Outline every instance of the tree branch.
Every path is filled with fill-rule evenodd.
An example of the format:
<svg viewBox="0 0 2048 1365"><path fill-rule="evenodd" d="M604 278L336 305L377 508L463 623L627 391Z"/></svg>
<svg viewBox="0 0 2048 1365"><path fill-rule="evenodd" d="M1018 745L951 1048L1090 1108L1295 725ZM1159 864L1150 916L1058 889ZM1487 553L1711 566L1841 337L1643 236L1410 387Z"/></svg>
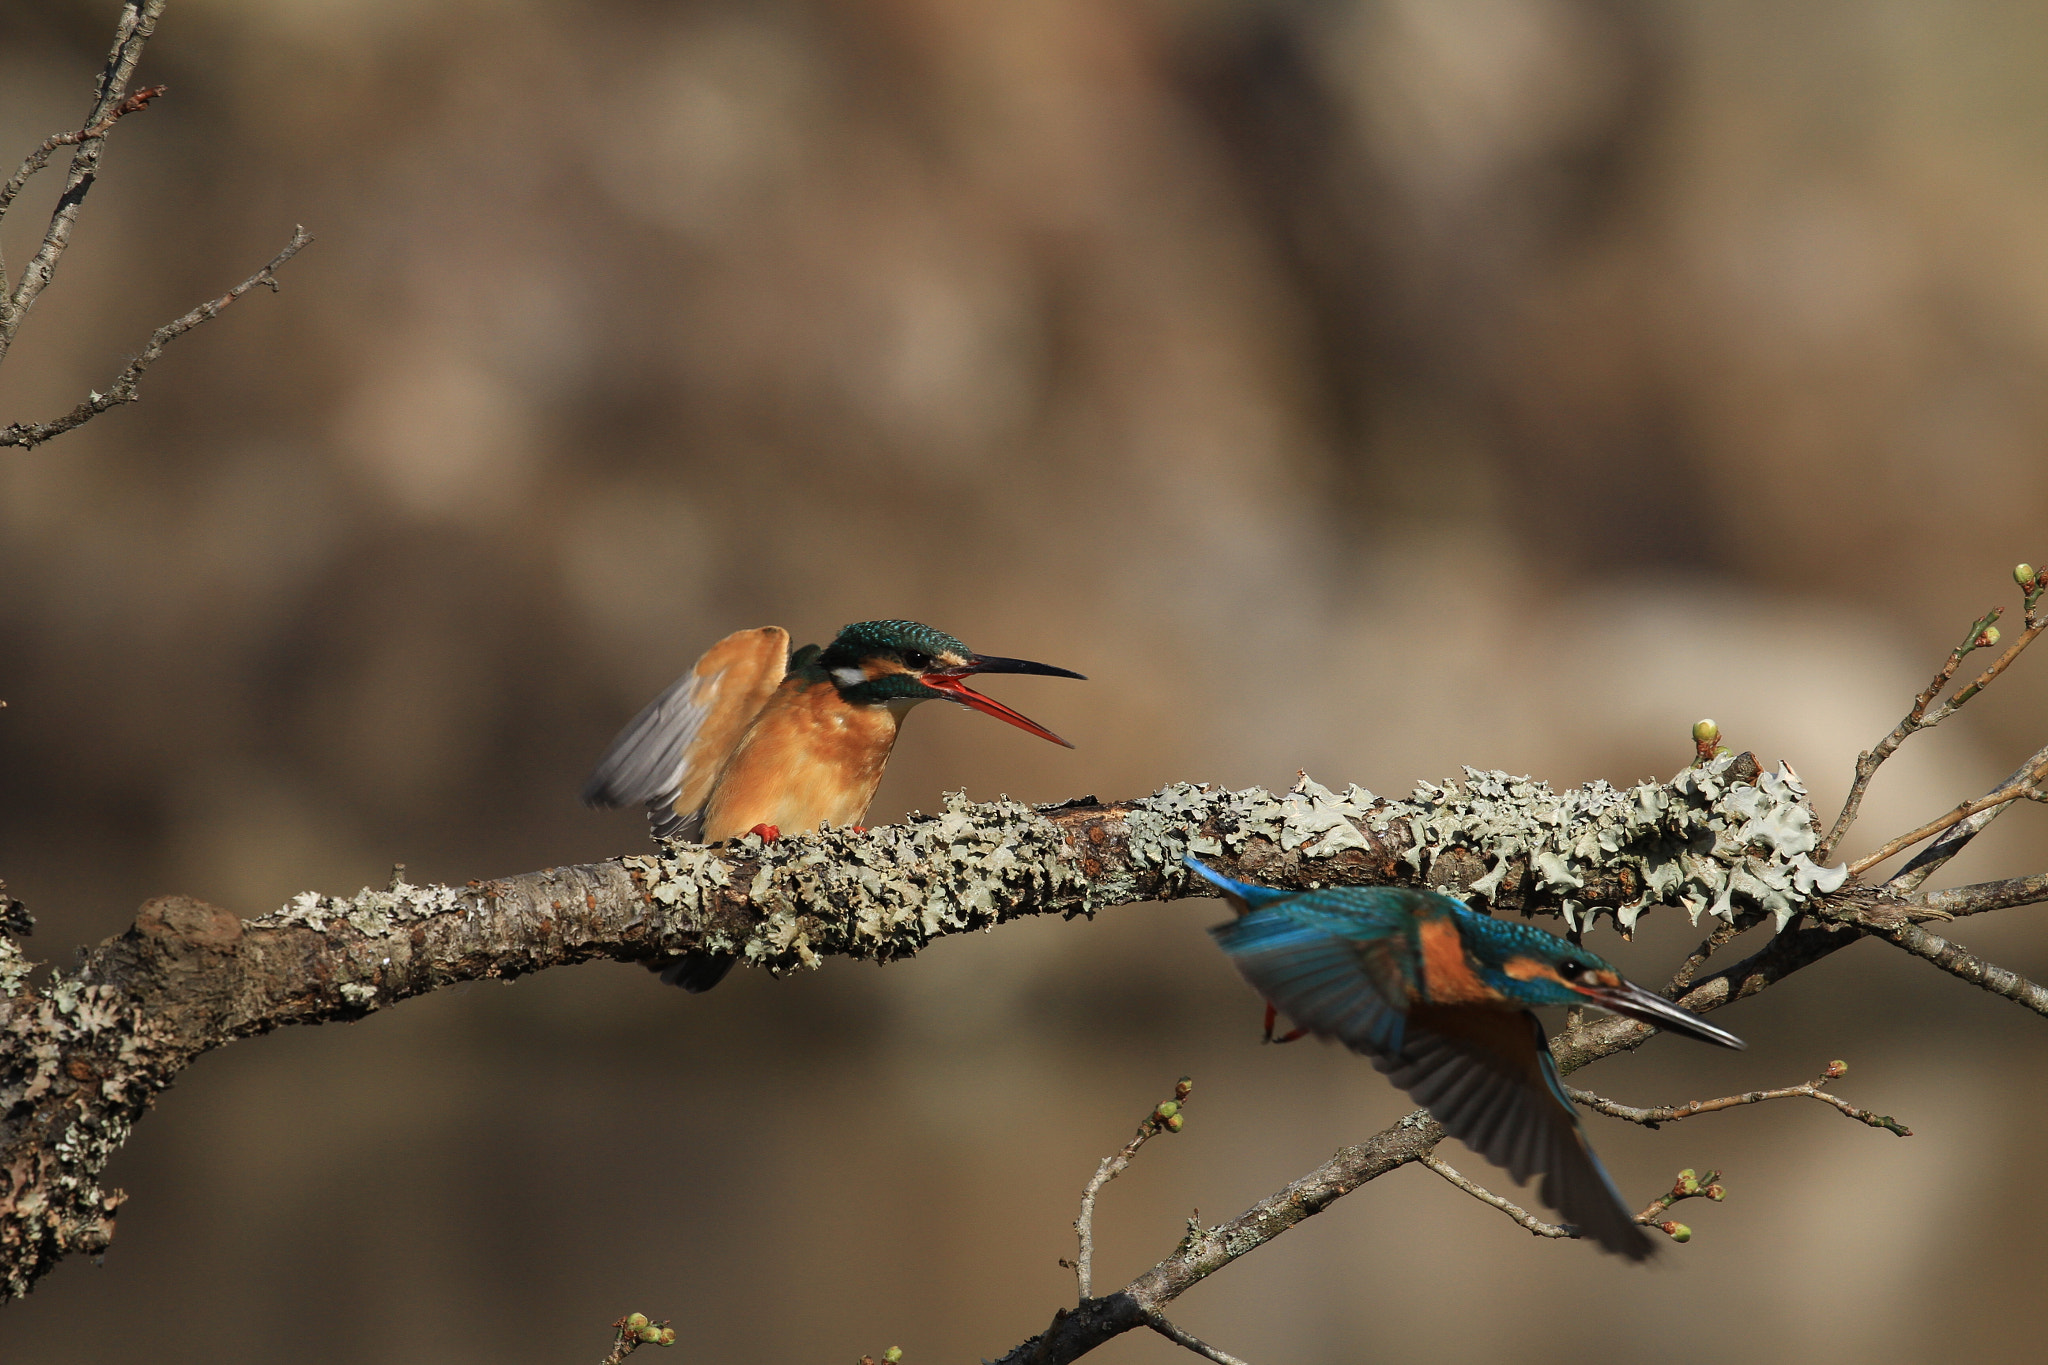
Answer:
<svg viewBox="0 0 2048 1365"><path fill-rule="evenodd" d="M1975 956L1959 946L1916 925L1909 923L1870 931L1959 978L1994 994L2010 999L2039 1014L2048 1015L2048 989L2017 974Z"/></svg>
<svg viewBox="0 0 2048 1365"><path fill-rule="evenodd" d="M1505 1198L1471 1181L1448 1164L1431 1154L1418 1159L1419 1163L1433 1171L1454 1186L1482 1202L1503 1212L1513 1221L1535 1235L1543 1238L1576 1239L1579 1235L1577 1228L1546 1222Z"/></svg>
<svg viewBox="0 0 2048 1365"><path fill-rule="evenodd" d="M170 342L217 315L249 290L261 284L275 293L279 286L274 273L314 239L299 225L285 248L259 271L218 298L200 304L179 318L156 329L143 351L131 360L105 393L93 391L66 415L47 423L14 423L0 429L0 446L31 447L77 427L108 409L138 400L140 375L159 357Z"/></svg>
<svg viewBox="0 0 2048 1365"><path fill-rule="evenodd" d="M23 318L53 277L83 203L96 178L101 149L127 98L127 87L167 0L126 0L93 106L77 139L67 179L39 249L24 270L20 283L10 288L4 274L0 274L0 361L4 359ZM35 171L25 168L24 180Z"/></svg>
<svg viewBox="0 0 2048 1365"><path fill-rule="evenodd" d="M1072 1267L1076 1270L1078 1298L1084 1301L1092 1294L1093 1226L1095 1202L1100 1190L1130 1165L1140 1149L1153 1137L1164 1131L1179 1131L1183 1124L1181 1110L1192 1090L1191 1078L1183 1076L1177 1083L1172 1097L1156 1106L1140 1124L1135 1136L1117 1153L1104 1159L1084 1189L1079 1212L1074 1224L1078 1240L1077 1258Z"/></svg>
<svg viewBox="0 0 2048 1365"><path fill-rule="evenodd" d="M1965 848L1972 840L2010 807L2011 802L2004 802L1978 811L1954 824L1912 858L1902 869L1883 884L1884 891L1901 896L1917 890L1930 877ZM2032 755L1995 790L2003 790L2025 781L2048 765L2048 746L2044 746Z"/></svg>
<svg viewBox="0 0 2048 1365"><path fill-rule="evenodd" d="M1605 1115L1656 1128L1661 1124L1750 1104L1783 1098L1806 1097L1826 1103L1849 1117L1870 1126L1886 1129L1901 1137L1910 1137L1912 1132L1892 1118L1858 1108L1821 1088L1824 1082L1847 1074L1847 1064L1834 1060L1817 1079L1801 1085L1765 1091L1755 1091L1669 1107L1641 1108L1624 1105L1588 1091L1567 1087L1567 1093L1574 1102Z"/></svg>

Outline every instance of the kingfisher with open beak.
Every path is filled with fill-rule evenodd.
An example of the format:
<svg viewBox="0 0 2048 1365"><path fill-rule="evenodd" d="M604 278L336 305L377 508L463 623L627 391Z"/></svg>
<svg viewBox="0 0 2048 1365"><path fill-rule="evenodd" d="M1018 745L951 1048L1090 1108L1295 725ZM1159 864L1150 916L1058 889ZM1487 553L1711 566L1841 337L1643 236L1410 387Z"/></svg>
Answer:
<svg viewBox="0 0 2048 1365"><path fill-rule="evenodd" d="M1642 1262L1656 1249L1587 1143L1532 1006L1591 1005L1719 1046L1742 1049L1742 1040L1623 978L1615 967L1582 947L1531 925L1495 919L1443 894L1387 887L1337 888L1297 893L1232 880L1190 857L1185 862L1231 902L1241 917L1209 931L1252 986L1301 1029L1357 1051L1434 1116L1446 1131L1523 1183L1540 1173L1539 1199L1606 1250Z"/></svg>
<svg viewBox="0 0 2048 1365"><path fill-rule="evenodd" d="M921 702L943 699L959 703L1067 748L1071 743L966 684L969 677L993 672L1081 678L1079 673L1030 661L976 654L955 637L914 621L887 620L848 624L828 646L807 645L791 654L787 631L773 626L735 632L712 646L686 674L653 701L616 736L582 789L584 803L595 807L646 806L654 836L715 844L752 832L772 841L784 829L807 832L825 826L859 825L874 795L906 714ZM696 993L714 987L732 966L731 955L695 953L663 969L663 979Z"/></svg>

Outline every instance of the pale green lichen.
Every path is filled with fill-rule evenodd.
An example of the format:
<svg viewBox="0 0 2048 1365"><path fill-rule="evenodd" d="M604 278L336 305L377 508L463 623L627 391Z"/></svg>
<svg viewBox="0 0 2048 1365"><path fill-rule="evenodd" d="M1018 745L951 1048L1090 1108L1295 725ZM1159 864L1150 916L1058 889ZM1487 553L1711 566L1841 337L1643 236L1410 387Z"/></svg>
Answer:
<svg viewBox="0 0 2048 1365"><path fill-rule="evenodd" d="M250 923L256 927L270 928L300 925L324 932L340 921L368 936L384 936L394 925L427 919L454 910L469 910L480 902L475 893L443 885L416 886L400 881L384 889L363 888L353 897L324 896L314 892L301 892L283 907Z"/></svg>
<svg viewBox="0 0 2048 1365"><path fill-rule="evenodd" d="M1375 846L1367 831L1406 833L1400 856L1418 879L1448 850L1464 848L1493 862L1471 891L1495 897L1515 858L1526 860L1538 889L1554 893L1573 928L1591 918L1581 892L1594 874L1632 868L1643 891L1612 913L1626 931L1651 904L1682 904L1695 921L1703 910L1729 921L1744 908L1771 914L1781 928L1808 899L1841 886L1847 870L1819 867L1807 856L1818 843L1804 790L1789 768L1737 783L1732 756L1624 791L1599 781L1559 794L1541 782L1467 768L1461 781L1419 784L1411 800L1386 800L1354 785L1341 794L1303 777L1289 792L1225 791L1181 782L1103 815L1126 852L1096 862L1041 810L1005 800L977 805L950 793L941 812L862 832L832 829L765 843L750 834L739 845L757 863L746 895L760 918L738 932L705 923L712 892L730 886L729 852L672 842L658 855L629 857L667 934L781 973L839 955L884 960L912 955L937 936L994 926L1026 904L1080 915L1138 898L1162 880L1176 891L1189 887L1183 856L1242 852L1255 838L1311 860Z"/></svg>
<svg viewBox="0 0 2048 1365"><path fill-rule="evenodd" d="M1622 930L1632 929L1643 910L1658 904L1682 904L1695 924L1702 910L1731 923L1742 909L1769 913L1780 931L1810 898L1838 889L1848 877L1846 867L1822 868L1808 856L1819 844L1814 818L1804 787L1789 766L1759 774L1754 782L1736 781L1734 755L1682 771L1668 783L1646 782L1623 791L1599 780L1560 794L1529 778L1465 768L1463 781L1418 784L1412 801L1386 801L1372 814L1374 828L1403 824L1415 842L1404 856L1418 874L1447 849L1463 847L1494 860L1492 869L1470 887L1475 895L1493 897L1515 858L1526 858L1538 887L1558 894L1567 924L1582 928L1589 916L1584 902L1568 893L1585 888L1587 873L1632 869L1643 890L1612 912Z"/></svg>

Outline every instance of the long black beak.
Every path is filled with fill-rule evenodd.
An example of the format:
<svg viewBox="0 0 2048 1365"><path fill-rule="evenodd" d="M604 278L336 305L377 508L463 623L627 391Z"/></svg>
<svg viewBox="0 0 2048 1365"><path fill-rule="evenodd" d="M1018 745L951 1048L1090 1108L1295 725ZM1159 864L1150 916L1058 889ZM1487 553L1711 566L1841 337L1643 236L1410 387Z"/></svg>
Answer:
<svg viewBox="0 0 2048 1365"><path fill-rule="evenodd" d="M967 676L986 673L1032 674L1086 680L1084 675L1058 667L1020 659L974 655L965 666L945 671L953 676Z"/></svg>
<svg viewBox="0 0 2048 1365"><path fill-rule="evenodd" d="M1743 1049L1747 1046L1740 1038L1703 1020L1698 1016L1632 983L1624 981L1619 987L1579 986L1573 987L1591 1003L1661 1029L1732 1049Z"/></svg>
<svg viewBox="0 0 2048 1365"><path fill-rule="evenodd" d="M1041 738L1068 748L1074 746L1056 734L1008 707L967 687L964 678L983 673L1034 674L1082 679L1084 675L1052 666L1018 659L973 655L966 664L955 668L935 669L922 675L919 681L956 701L1011 724Z"/></svg>

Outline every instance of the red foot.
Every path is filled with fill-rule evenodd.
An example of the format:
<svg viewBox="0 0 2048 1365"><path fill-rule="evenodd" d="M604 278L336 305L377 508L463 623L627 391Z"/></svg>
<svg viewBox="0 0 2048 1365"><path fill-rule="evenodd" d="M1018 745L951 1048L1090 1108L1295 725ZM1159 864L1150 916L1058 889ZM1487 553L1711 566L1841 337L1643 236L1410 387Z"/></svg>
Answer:
<svg viewBox="0 0 2048 1365"><path fill-rule="evenodd" d="M760 836L764 842L773 842L779 839L779 828L774 824L760 823L751 828L748 833Z"/></svg>
<svg viewBox="0 0 2048 1365"><path fill-rule="evenodd" d="M854 833L865 834L867 831L867 826L856 824L851 827Z"/></svg>
<svg viewBox="0 0 2048 1365"><path fill-rule="evenodd" d="M1263 1034L1263 1042L1268 1043L1286 1043L1298 1040L1306 1034L1306 1029L1297 1028L1278 1038L1273 1035L1277 1020L1277 1008L1269 1002L1265 1007Z"/></svg>

